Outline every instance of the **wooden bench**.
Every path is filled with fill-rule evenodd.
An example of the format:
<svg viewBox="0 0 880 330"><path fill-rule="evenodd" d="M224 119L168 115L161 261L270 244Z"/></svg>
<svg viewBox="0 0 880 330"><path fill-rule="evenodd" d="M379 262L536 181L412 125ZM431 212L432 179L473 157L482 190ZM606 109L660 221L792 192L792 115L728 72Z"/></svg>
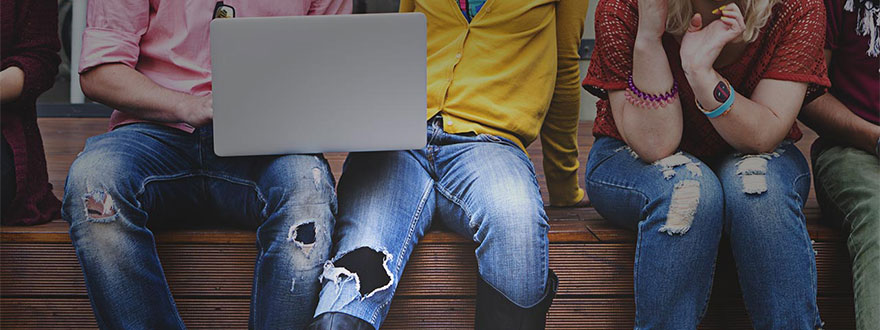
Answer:
<svg viewBox="0 0 880 330"><path fill-rule="evenodd" d="M631 329L634 315L632 269L636 236L631 232L608 225L592 208L572 209L550 209L550 264L560 277L560 291L551 309L547 323L549 329ZM69 239L67 222L58 219L48 224L32 227L1 227L0 240L0 327L20 329L92 328L96 326L84 286L82 274ZM255 252L254 233L229 229L163 231L157 234L158 250L181 315L189 328L220 329L246 329ZM407 267L383 329L434 329L472 328L476 271L472 243L454 234L433 229L416 249ZM819 309L829 329L854 329L854 318L849 257L839 230L819 224L820 216L815 199L810 198L806 211L809 232L814 241L817 254ZM106 128L107 118L41 118L40 123L47 153L50 179L60 197L69 165L83 146L86 137L102 133ZM717 268L713 292L701 329L747 329L750 323L743 305L729 248L723 242ZM585 159L593 140L590 134L591 122L584 122L580 130L581 162ZM546 187L542 173L540 145L536 143L530 149L542 187ZM335 174L339 175L345 154L326 154ZM798 145L805 154L816 134L809 132Z"/></svg>

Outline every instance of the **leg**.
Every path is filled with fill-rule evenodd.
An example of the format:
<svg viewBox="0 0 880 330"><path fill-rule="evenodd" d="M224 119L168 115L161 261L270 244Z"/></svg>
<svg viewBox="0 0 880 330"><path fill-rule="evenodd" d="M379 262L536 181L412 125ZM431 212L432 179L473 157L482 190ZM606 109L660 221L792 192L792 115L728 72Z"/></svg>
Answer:
<svg viewBox="0 0 880 330"><path fill-rule="evenodd" d="M331 315L341 313L356 317L378 328L384 320L405 265L414 247L429 227L434 206L434 182L429 174L424 151L409 151L350 154L340 181L338 193L340 211L334 236L334 256L324 267L322 278L323 286L315 316L320 318L324 314ZM312 323L315 329L325 328Z"/></svg>
<svg viewBox="0 0 880 330"><path fill-rule="evenodd" d="M258 253L254 273L250 325L251 329L303 329L312 318L317 302L320 287L318 279L330 252L332 231L336 209L336 200L334 192L334 180L326 161L319 155L290 155L284 156L215 158L208 154L210 161L206 166L212 171L209 188L212 193L213 208L230 218L230 222L238 222L248 227L257 226L257 241Z"/></svg>
<svg viewBox="0 0 880 330"><path fill-rule="evenodd" d="M855 298L856 322L858 329L863 330L871 329L880 323L880 246L880 165L877 157L855 148L839 146L832 146L813 155L815 159L813 163L817 193L824 215L841 214L843 223L849 234L847 245L852 259L853 285Z"/></svg>
<svg viewBox="0 0 880 330"><path fill-rule="evenodd" d="M148 218L163 218L172 214L162 214L162 210L178 210L198 202L195 180L191 175L195 166L193 159L196 143L188 134L152 124L133 124L89 139L84 150L72 164L65 189L62 217L70 223L70 235L85 276L85 281L98 324L105 329L182 329L184 326L177 312L156 252L153 234L146 226Z"/></svg>
<svg viewBox="0 0 880 330"><path fill-rule="evenodd" d="M639 230L634 267L636 315L635 329L695 329L706 309L713 277L715 261L722 228L723 205L721 188L717 178L707 166L692 156L681 153L663 159L653 164L644 163L621 141L607 137L596 139L588 159L586 180L587 191L594 206L604 218L618 225Z"/></svg>
<svg viewBox="0 0 880 330"><path fill-rule="evenodd" d="M809 193L810 178L807 163L803 156L792 143L783 143L775 153L759 155L739 155L726 157L718 164L717 171L724 191L725 209L725 227L730 237L731 245L746 306L756 329L814 329L821 326L816 301L816 274L815 257L802 210Z"/></svg>
<svg viewBox="0 0 880 330"><path fill-rule="evenodd" d="M16 188L16 184L15 167L13 157L13 153L11 148L4 137L2 137L2 154L0 154L0 162L2 162L2 177L0 177L2 181L2 191L0 191L0 199L2 199L2 203L0 203L0 210L7 210L13 200L14 200Z"/></svg>
<svg viewBox="0 0 880 330"><path fill-rule="evenodd" d="M556 278L549 276L547 235L549 228L533 166L525 153L514 144L490 136L455 137L456 142L438 146L431 157L436 159L439 180L437 189L442 197L438 197L438 214L446 226L478 243L476 254L480 279L478 287L476 328L481 329L543 329L546 312L554 295L555 283L548 283Z"/></svg>

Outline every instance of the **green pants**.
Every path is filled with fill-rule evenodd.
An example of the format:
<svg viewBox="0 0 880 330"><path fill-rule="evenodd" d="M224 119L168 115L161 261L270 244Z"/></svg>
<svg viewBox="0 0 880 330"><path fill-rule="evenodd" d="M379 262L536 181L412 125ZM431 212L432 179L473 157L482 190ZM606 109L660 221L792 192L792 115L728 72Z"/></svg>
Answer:
<svg viewBox="0 0 880 330"><path fill-rule="evenodd" d="M849 233L847 244L852 261L853 285L855 300L856 321L858 329L875 329L880 323L880 161L876 156L855 148L836 145L820 138L813 146L813 167L817 196L825 218L842 222L844 231Z"/></svg>

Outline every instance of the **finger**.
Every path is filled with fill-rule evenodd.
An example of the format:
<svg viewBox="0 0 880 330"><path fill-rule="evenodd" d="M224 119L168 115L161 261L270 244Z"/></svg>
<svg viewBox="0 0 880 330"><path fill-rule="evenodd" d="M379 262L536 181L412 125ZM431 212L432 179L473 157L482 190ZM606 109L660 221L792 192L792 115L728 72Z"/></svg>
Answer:
<svg viewBox="0 0 880 330"><path fill-rule="evenodd" d="M742 13L740 9L736 3L731 3L726 5L725 5L723 10L726 10L733 11L741 15Z"/></svg>
<svg viewBox="0 0 880 330"><path fill-rule="evenodd" d="M725 16L718 18L728 26L728 27L733 28L737 26L738 24L737 20L734 18L729 17Z"/></svg>
<svg viewBox="0 0 880 330"><path fill-rule="evenodd" d="M688 32L694 32L699 31L702 27L702 19L700 13L696 13L692 18L690 22L690 25L688 29Z"/></svg>
<svg viewBox="0 0 880 330"><path fill-rule="evenodd" d="M745 29L744 19L740 14L732 11L724 11L721 19L726 23L733 28ZM730 19L733 23L728 23Z"/></svg>

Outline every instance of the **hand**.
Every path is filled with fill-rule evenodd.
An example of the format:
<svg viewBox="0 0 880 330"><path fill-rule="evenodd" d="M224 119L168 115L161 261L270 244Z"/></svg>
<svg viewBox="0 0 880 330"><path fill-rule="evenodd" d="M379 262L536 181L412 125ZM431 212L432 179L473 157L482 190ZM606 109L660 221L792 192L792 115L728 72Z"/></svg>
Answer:
<svg viewBox="0 0 880 330"><path fill-rule="evenodd" d="M213 118L212 95L208 94L209 95L199 96L186 95L182 101L177 104L177 112L182 121L194 127L200 127L211 123Z"/></svg>
<svg viewBox="0 0 880 330"><path fill-rule="evenodd" d="M744 19L740 10L736 4L732 3L727 5L721 12L721 17L707 26L703 26L701 14L695 14L691 20L689 29L682 38L680 53L682 67L686 74L711 71L714 63L725 45L733 41L742 40L742 35L745 29Z"/></svg>
<svg viewBox="0 0 880 330"><path fill-rule="evenodd" d="M666 29L666 22L668 9L667 4L667 0L640 0L638 3L638 12L639 16L637 38L647 38L653 40L660 40Z"/></svg>

